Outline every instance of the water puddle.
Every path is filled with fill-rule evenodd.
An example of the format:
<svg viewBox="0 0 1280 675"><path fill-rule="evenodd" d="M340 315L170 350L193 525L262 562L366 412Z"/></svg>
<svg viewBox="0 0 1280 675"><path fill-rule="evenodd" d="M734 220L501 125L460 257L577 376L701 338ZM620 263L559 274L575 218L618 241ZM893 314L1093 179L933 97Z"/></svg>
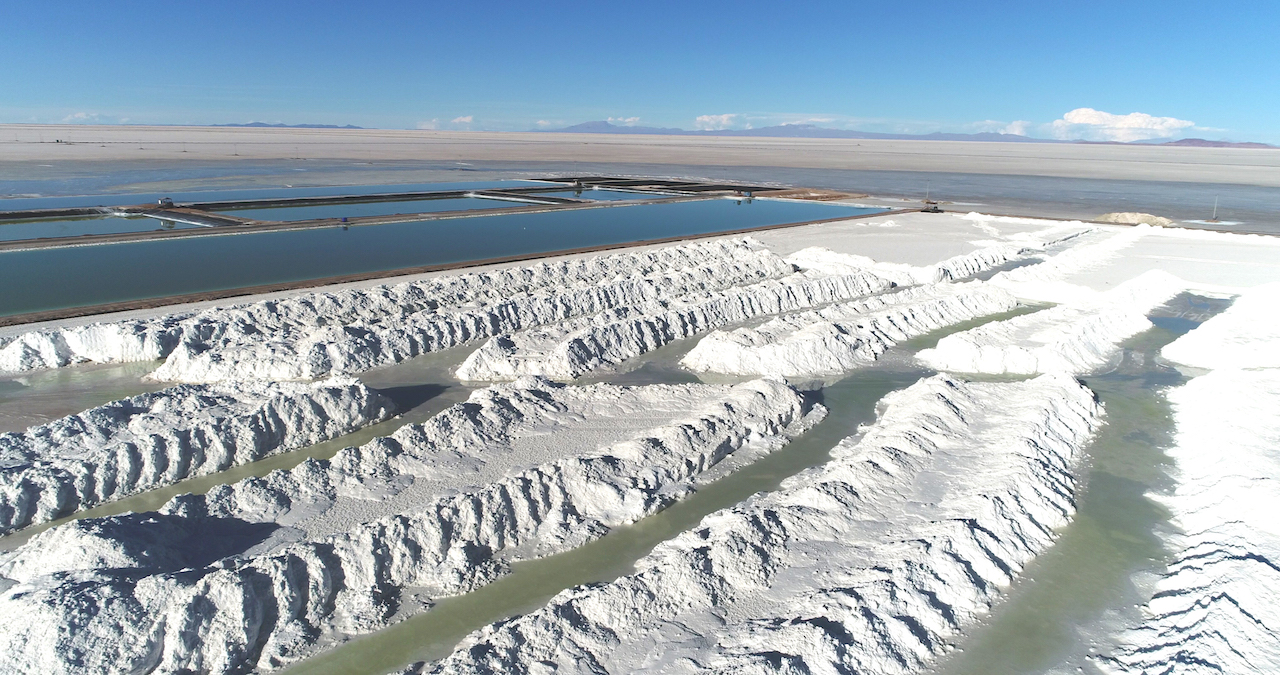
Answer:
<svg viewBox="0 0 1280 675"><path fill-rule="evenodd" d="M89 364L46 370L0 379L0 432L17 432L117 400L161 389L167 386L161 383L143 382L141 378L161 365L159 361L115 364Z"/></svg>

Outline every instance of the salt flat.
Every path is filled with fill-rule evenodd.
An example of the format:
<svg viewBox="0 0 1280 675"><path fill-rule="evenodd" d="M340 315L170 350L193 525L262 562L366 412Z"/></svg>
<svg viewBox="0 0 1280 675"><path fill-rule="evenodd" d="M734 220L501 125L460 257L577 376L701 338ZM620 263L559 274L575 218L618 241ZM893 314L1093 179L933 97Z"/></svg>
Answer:
<svg viewBox="0 0 1280 675"><path fill-rule="evenodd" d="M1220 590L1272 599L1275 590L1240 579L1215 525L1232 516L1190 475L1212 434L1203 403L1227 392L1273 398L1274 286L1280 279L1280 250L1272 238L1159 228L957 214L919 213L783 229L672 246L653 246L247 299L11 328L0 332L0 365L13 377L88 364L163 361L153 379L235 384L355 376L459 344L476 348L459 362L456 377L501 381L424 422L297 467L174 499L158 513L81 519L52 528L0 558L1 667L17 672L271 672L325 649L430 609L437 599L478 589L509 572L510 561L556 554L657 513L726 472L775 451L828 412L794 382L740 379L746 375L835 377L872 367L896 344L933 334L936 348L891 355L947 370L885 397L876 424L851 432L821 464L763 494L716 513L642 558L635 573L603 585L567 589L542 609L474 632L451 657L413 670L537 672L543 662L598 672L706 670L773 672L780 664L820 671L847 667L872 672L922 672L987 615L1000 612L1002 594L1073 520L1080 465L1106 415L1077 377L1107 369L1130 338L1152 327L1147 315L1179 293L1243 299L1166 349L1164 358L1215 372L1169 393L1178 415L1177 488L1159 498L1189 531L1169 534L1171 551L1225 550L1219 577L1176 572L1160 583L1190 603L1209 602ZM1140 672L1175 658L1153 636L1171 635L1180 606L1155 597L1145 623L1122 626L1099 667ZM736 384L576 385L579 375L602 379L675 342L685 342L689 371L737 378ZM1232 422L1241 467L1265 467L1275 460L1266 425L1249 437L1258 406ZM1219 643L1188 643L1186 654L1211 661L1224 653ZM1254 490L1258 512L1275 507L1271 490ZM1243 631L1248 649L1270 650L1262 637ZM1224 604L1205 620L1237 623ZM207 538L227 542L223 547L186 545ZM1249 555L1271 556L1263 541ZM185 462L201 448L172 455Z"/></svg>
<svg viewBox="0 0 1280 675"><path fill-rule="evenodd" d="M296 129L55 125L0 125L0 144L6 162L235 161L242 159L475 160L673 164L713 166L753 166L926 171L1243 184L1280 187L1280 152L1267 149L1200 148L1108 145L825 139L705 137L674 136L406 130Z"/></svg>

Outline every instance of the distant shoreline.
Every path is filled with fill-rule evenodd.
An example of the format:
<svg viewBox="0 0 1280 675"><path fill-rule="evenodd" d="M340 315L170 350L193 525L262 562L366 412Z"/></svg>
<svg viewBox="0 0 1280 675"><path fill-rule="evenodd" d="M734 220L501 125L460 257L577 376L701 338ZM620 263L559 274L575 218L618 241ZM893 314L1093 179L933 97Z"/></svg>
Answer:
<svg viewBox="0 0 1280 675"><path fill-rule="evenodd" d="M0 125L0 168L20 171L25 163L57 163L57 167L104 162L208 161L227 162L271 159L381 161L396 160L633 163L973 173L1002 175L1238 184L1280 188L1280 153L1271 148L1215 148L1168 146L859 139L647 135L535 132L486 132L258 127L171 127L55 125Z"/></svg>

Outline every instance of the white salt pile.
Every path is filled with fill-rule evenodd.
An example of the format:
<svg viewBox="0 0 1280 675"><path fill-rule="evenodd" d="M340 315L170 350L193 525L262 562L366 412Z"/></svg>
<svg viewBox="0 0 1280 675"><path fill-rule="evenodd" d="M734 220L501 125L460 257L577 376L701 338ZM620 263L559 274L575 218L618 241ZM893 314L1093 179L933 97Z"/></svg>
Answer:
<svg viewBox="0 0 1280 675"><path fill-rule="evenodd" d="M758 327L713 332L704 337L680 362L691 371L743 375L765 375L777 377L813 377L844 372L872 363L895 343L971 319L1014 309L1016 301L1008 292L978 282L959 284L931 284L775 318Z"/></svg>
<svg viewBox="0 0 1280 675"><path fill-rule="evenodd" d="M317 383L247 383L212 385L183 385L110 403L18 433L0 434L0 532L6 533L30 525L49 521L105 502L257 460L273 454L313 445L387 419L394 411L391 401L351 379L333 379Z"/></svg>
<svg viewBox="0 0 1280 675"><path fill-rule="evenodd" d="M564 551L663 508L727 455L752 442L779 445L821 414L785 385L761 380L731 387L694 385L623 388L609 385L569 388L533 379L482 392L431 420L321 461L309 460L294 468L212 490L208 495L178 497L159 513L81 520L38 535L0 563L8 588L0 597L0 671L60 673L239 672L252 668L273 669L307 654L321 639L366 632L384 626L396 612L421 610L400 592L410 586L430 596L466 592L504 573L507 559Z"/></svg>
<svg viewBox="0 0 1280 675"><path fill-rule="evenodd" d="M938 370L999 374L1031 374L1051 372L1084 373L1105 365L1118 354L1120 342L1152 327L1146 314L1186 289L1185 284L1171 275L1153 270L1106 292L1087 295L1082 299L1030 314L984 325L942 338L934 348L920 351L916 356L920 361Z"/></svg>
<svg viewBox="0 0 1280 675"><path fill-rule="evenodd" d="M699 527L661 545L637 564L637 572L607 584L574 588L555 597L547 607L474 633L431 673L545 672L553 663L557 672L854 672L915 673L993 601L1023 565L1051 543L1072 512L1072 463L1097 426L1101 412L1089 391L1068 377L1047 376L1021 383L968 384L939 375L889 396L883 417L859 440L849 438L834 450L832 461L786 480L780 489L708 516Z"/></svg>
<svg viewBox="0 0 1280 675"><path fill-rule="evenodd" d="M755 318L864 296L891 287L888 281L860 270L849 274L825 276L805 273L719 291L687 295L656 303L636 305L512 335L497 337L476 350L457 370L458 377L467 380L502 380L524 375L540 375L568 380L606 365L614 365L643 354L678 339L691 337L715 328Z"/></svg>

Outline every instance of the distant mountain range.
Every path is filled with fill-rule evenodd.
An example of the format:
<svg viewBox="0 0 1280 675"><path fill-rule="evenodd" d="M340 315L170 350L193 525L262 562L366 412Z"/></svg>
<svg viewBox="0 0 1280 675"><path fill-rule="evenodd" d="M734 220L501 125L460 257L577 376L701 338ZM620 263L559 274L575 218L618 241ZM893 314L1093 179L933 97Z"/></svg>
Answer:
<svg viewBox="0 0 1280 675"><path fill-rule="evenodd" d="M677 128L667 128L636 126L618 126L605 121L592 121L564 128L544 131L567 133L709 136L808 138L910 140L1010 142L1031 143L1080 143L1086 141L1070 141L1034 138L1020 135L988 132L968 134L962 133L894 134L834 129L807 124L791 124L750 129L732 130L688 130ZM1177 140L1157 139L1152 141L1142 141L1141 144L1193 147L1270 148L1277 147L1260 143L1239 143L1198 139L1185 139Z"/></svg>
<svg viewBox="0 0 1280 675"><path fill-rule="evenodd" d="M249 123L214 124L208 126L221 127L239 127L262 128L294 128L317 129L364 129L362 127L351 125L306 124L293 124L254 122Z"/></svg>

